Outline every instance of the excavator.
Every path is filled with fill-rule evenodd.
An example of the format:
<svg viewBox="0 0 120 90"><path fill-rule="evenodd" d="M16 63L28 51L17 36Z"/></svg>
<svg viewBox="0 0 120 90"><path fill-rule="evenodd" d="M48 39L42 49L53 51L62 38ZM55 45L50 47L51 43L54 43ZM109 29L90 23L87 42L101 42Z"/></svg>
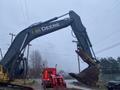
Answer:
<svg viewBox="0 0 120 90"><path fill-rule="evenodd" d="M78 80L78 81L88 85L96 85L97 81L98 81L99 71L99 64L98 64L93 51L91 42L90 42L86 29L82 23L81 20L80 16L75 13L74 11L70 10L69 13L62 15L58 17L55 17L51 19L46 21L33 24L20 32L21 33L18 33L12 43L8 49L8 50L0 62L0 85L7 86L12 85L9 83L12 81L16 79L21 77L23 74L27 65L27 61L25 57L24 56L25 49L26 47L32 40L37 38L48 34L62 29L63 28L70 26L71 26L72 30L78 41L77 46L78 44L78 50L77 48L76 52L82 59L85 62L89 65L88 68L87 68L80 73L79 74L71 73L69 74L73 77ZM22 88L27 88L23 90L32 90L27 87L23 86ZM68 15L70 16L63 19L59 19L62 17L66 17L64 16ZM14 87L15 85L14 83L14 85L12 84Z"/></svg>

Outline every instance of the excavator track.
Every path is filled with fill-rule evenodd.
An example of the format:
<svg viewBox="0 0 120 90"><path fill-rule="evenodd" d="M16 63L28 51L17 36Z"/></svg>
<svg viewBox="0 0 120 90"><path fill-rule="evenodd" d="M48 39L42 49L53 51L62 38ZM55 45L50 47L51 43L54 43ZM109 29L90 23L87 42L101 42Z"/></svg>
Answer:
<svg viewBox="0 0 120 90"><path fill-rule="evenodd" d="M14 84L4 82L0 82L0 90L35 90L33 88L26 86Z"/></svg>

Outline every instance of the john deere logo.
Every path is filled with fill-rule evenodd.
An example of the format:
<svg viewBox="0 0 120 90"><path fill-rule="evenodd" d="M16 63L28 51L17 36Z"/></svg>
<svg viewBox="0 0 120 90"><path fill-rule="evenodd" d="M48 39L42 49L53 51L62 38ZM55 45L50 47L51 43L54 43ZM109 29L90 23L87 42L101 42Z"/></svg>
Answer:
<svg viewBox="0 0 120 90"><path fill-rule="evenodd" d="M46 31L60 26L60 24L58 23L56 23L54 24L42 27L41 28L42 31Z"/></svg>
<svg viewBox="0 0 120 90"><path fill-rule="evenodd" d="M33 29L32 32L32 34L39 34L37 33L41 34L39 33L46 31L59 27L61 25L58 23L57 23L50 25L41 27L37 29Z"/></svg>

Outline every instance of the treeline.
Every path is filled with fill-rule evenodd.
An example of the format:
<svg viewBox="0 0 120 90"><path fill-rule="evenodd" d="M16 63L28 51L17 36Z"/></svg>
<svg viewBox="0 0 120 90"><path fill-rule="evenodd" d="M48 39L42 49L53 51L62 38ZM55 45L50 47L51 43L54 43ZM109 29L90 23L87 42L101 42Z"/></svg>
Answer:
<svg viewBox="0 0 120 90"><path fill-rule="evenodd" d="M102 74L120 74L120 57L119 57L116 59L112 57L108 57L110 58L103 58L99 59L100 61L100 66Z"/></svg>

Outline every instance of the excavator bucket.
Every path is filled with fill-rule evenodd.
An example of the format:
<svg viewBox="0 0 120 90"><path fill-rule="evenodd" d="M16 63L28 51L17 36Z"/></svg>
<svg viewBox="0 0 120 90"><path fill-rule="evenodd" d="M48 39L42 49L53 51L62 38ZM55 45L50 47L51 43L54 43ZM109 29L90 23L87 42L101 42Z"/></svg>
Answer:
<svg viewBox="0 0 120 90"><path fill-rule="evenodd" d="M76 50L76 53L81 57L83 61L87 63L89 66L81 72L77 74L73 73L69 73L70 75L71 76L80 82L86 85L91 86L96 86L98 82L99 78L99 64L97 63L88 56L83 50L79 49L80 50Z"/></svg>

